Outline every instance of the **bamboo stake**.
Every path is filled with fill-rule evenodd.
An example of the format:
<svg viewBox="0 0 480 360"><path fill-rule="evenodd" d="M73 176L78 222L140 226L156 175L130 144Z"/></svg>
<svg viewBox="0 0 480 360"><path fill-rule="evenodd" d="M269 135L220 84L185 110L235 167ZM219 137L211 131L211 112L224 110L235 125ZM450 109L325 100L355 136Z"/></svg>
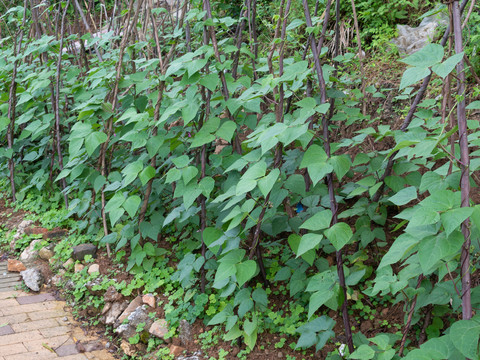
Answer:
<svg viewBox="0 0 480 360"><path fill-rule="evenodd" d="M343 292L344 300L342 307L342 315L347 343L350 353L354 352L353 342L350 323L348 314L345 278L343 267L343 258L342 251L340 250L336 252L337 273L339 278L339 285ZM322 70L319 58L318 50L313 36L310 38L316 72L319 85L321 104L326 103L326 88ZM326 178L330 201L330 205L332 213L332 226L338 222L338 206L335 197L332 172ZM328 125L328 118L324 116L322 123L324 142L324 146L326 154L330 158L331 154ZM307 0L302 0L304 9L307 26L313 27Z"/></svg>
<svg viewBox="0 0 480 360"><path fill-rule="evenodd" d="M465 80L464 63L463 59L456 65L457 79L457 94L460 100L457 105L457 118L460 152L460 161L461 177L460 181L461 191L461 207L470 207L470 188L469 163L470 165L468 142L468 136L465 103ZM462 317L465 321L472 317L471 291L470 270L470 232L469 225L470 221L468 217L461 225L461 230L465 240L462 247L461 258L462 299ZM454 45L455 53L461 53L463 50L461 20L461 11L458 1L454 1L451 6L452 10L453 23Z"/></svg>
<svg viewBox="0 0 480 360"><path fill-rule="evenodd" d="M425 77L420 88L417 93L417 94L403 123L400 129L401 131L405 132L412 120L417 107L424 95L431 79L432 74L430 74L426 77ZM382 184L374 195L372 199L374 202L378 202L383 193L385 186L385 178L391 175L393 167L395 161L394 159L398 152L397 150L389 157L384 173L381 178L380 181ZM449 24L440 43L443 46L445 46L451 31L451 27ZM462 14L465 7L469 0L463 0L463 1L460 7L460 15Z"/></svg>

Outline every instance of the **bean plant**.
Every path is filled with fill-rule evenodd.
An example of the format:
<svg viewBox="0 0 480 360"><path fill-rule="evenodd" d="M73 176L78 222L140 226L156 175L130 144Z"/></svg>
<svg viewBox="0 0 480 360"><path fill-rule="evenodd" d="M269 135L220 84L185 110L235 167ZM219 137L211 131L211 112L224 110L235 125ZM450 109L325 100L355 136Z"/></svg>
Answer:
<svg viewBox="0 0 480 360"><path fill-rule="evenodd" d="M361 47L341 53L338 45L333 53L326 42L339 42L340 3L280 0L268 5L246 0L235 9L220 0L183 0L161 7L151 0L116 1L89 18L89 8L77 1L25 1L9 8L1 17L0 62L0 171L10 185L3 188L13 202L23 202L30 194L62 201L69 218L77 219L76 229L104 247L111 258L125 259L125 270L135 275L162 273L166 255L176 264L171 278L183 289L174 296L184 299L190 322L201 316L207 326L221 326L225 341L239 341L252 351L262 333L283 325L284 332L296 338L296 348L319 350L342 339L341 351L333 349L327 358L376 359L409 359L478 358L480 319L473 311L479 305L474 284L479 249L480 207L471 200L470 186L477 186L479 125L471 116L480 106L465 85L461 14L468 2L451 1L452 28L448 27L440 44L434 43L400 61L406 66L398 90L382 91L377 83L367 83ZM375 330L369 339L352 323L363 298L390 306L399 303L405 317L401 332ZM407 119L383 119L370 105L390 91L414 100L405 110ZM293 322L273 310L272 295L288 298ZM425 97L431 77L443 83L443 97ZM417 341L411 327L418 323L426 329L426 339ZM164 285L151 276L145 287L152 292ZM454 46L446 48L449 38Z"/></svg>

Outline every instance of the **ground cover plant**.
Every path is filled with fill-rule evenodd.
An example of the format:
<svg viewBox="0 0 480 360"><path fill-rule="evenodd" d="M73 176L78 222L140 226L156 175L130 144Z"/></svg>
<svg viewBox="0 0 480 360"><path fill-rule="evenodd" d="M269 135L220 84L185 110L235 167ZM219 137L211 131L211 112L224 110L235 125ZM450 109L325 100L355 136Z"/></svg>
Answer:
<svg viewBox="0 0 480 360"><path fill-rule="evenodd" d="M478 4L453 1L445 9L452 21L435 42L401 60L394 54L386 55L400 81L377 82L376 59L365 57L361 47L379 50L381 26L392 30L395 21L433 9L433 2L401 1L393 8L374 0L345 3L328 1L174 1L161 6L150 0L36 2L16 1L1 15L0 64L0 171L4 179L2 189L12 204L62 204L63 219L82 237L66 238L57 248L67 256L73 242L94 242L105 248L106 256L132 277L122 290L126 296L136 289L165 294L165 315L174 330L180 319L203 322L211 330L200 337L206 349L221 340L239 348L238 357L261 353L261 340L271 334L282 335L273 348L288 346L297 351L298 358L409 359L478 358L480 320L474 311L478 305L478 266L480 215L478 187L480 85L476 73L477 25L468 21L478 17ZM344 42L340 25L345 18L353 19L355 40ZM388 19L379 26L370 23L369 5ZM85 296L81 282L72 292L77 301Z"/></svg>

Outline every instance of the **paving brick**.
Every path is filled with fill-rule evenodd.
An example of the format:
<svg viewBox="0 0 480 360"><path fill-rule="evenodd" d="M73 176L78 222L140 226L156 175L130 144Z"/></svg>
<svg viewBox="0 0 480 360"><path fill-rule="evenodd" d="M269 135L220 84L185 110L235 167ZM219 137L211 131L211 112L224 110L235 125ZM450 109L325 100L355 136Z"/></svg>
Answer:
<svg viewBox="0 0 480 360"><path fill-rule="evenodd" d="M33 304L19 305L13 306L6 308L2 308L2 311L3 315L12 315L21 313L38 312L36 311L41 312L47 310L45 306L45 304L50 304L48 303L36 303L38 304Z"/></svg>
<svg viewBox="0 0 480 360"><path fill-rule="evenodd" d="M42 335L37 331L39 330L33 330L35 331L30 331L18 334L14 334L6 335L0 337L0 346L2 345L6 345L20 343L24 342L26 339L30 340L34 340L43 339Z"/></svg>
<svg viewBox="0 0 480 360"><path fill-rule="evenodd" d="M26 321L30 321L28 319L28 315L25 313L21 313L19 314L4 316L0 316L0 324L16 324L21 323Z"/></svg>
<svg viewBox="0 0 480 360"><path fill-rule="evenodd" d="M16 343L18 344L15 344L0 346L0 354L3 356L24 353L28 352L28 351L25 346L21 343Z"/></svg>
<svg viewBox="0 0 480 360"><path fill-rule="evenodd" d="M0 324L0 336L2 336L12 334L14 333L14 331L11 326L7 324L8 325Z"/></svg>
<svg viewBox="0 0 480 360"><path fill-rule="evenodd" d="M41 329L56 327L58 322L54 319L44 319L42 320L33 321L29 322L25 322L20 324L15 324L11 325L14 331L17 333L34 330Z"/></svg>
<svg viewBox="0 0 480 360"><path fill-rule="evenodd" d="M85 334L85 332L79 327L74 327L72 330L72 336L78 341L86 342L89 341L97 340L97 337L91 335Z"/></svg>
<svg viewBox="0 0 480 360"><path fill-rule="evenodd" d="M114 357L106 350L105 349L101 350L90 352L85 353L85 354L88 359L97 360L110 360Z"/></svg>
<svg viewBox="0 0 480 360"><path fill-rule="evenodd" d="M42 335L47 338L68 334L72 331L71 330L68 326L54 326L56 327L52 327L44 328L39 330ZM45 321L47 320L43 320L41 321Z"/></svg>
<svg viewBox="0 0 480 360"><path fill-rule="evenodd" d="M30 353L25 353L13 355L5 356L4 359L7 360L41 360L58 359L57 355L53 353L44 353L28 352Z"/></svg>
<svg viewBox="0 0 480 360"><path fill-rule="evenodd" d="M65 344L67 345L63 345L55 349L56 352L59 357L65 357L65 356L78 354L79 352L77 349L75 344Z"/></svg>
<svg viewBox="0 0 480 360"><path fill-rule="evenodd" d="M68 315L68 313L63 310L55 309L53 310L47 310L40 312L32 312L28 314L28 317L32 320L38 320L52 318L62 318Z"/></svg>
<svg viewBox="0 0 480 360"><path fill-rule="evenodd" d="M47 310L57 309L60 310L64 310L65 306L66 308L66 303L63 301L51 301L53 302L48 302L42 303Z"/></svg>
<svg viewBox="0 0 480 360"><path fill-rule="evenodd" d="M25 341L24 344L28 351L32 352L35 351L40 351L46 345L53 349L57 349L56 348L66 344L75 344L69 335L65 334L60 336L49 338L47 339L43 338L30 341Z"/></svg>
<svg viewBox="0 0 480 360"><path fill-rule="evenodd" d="M47 301L54 301L56 300L54 296L50 293L44 293L40 294L31 296L25 296L17 297L16 299L20 305L28 304L39 303Z"/></svg>
<svg viewBox="0 0 480 360"><path fill-rule="evenodd" d="M19 304L16 299L12 299L14 298L10 299L6 299L0 300L0 308L2 309L2 313L4 309L5 311L5 308L13 306L18 306Z"/></svg>
<svg viewBox="0 0 480 360"><path fill-rule="evenodd" d="M83 354L74 354L76 355L72 355L63 357L59 357L58 359L65 360L88 360L88 358ZM113 359L112 357L111 359Z"/></svg>

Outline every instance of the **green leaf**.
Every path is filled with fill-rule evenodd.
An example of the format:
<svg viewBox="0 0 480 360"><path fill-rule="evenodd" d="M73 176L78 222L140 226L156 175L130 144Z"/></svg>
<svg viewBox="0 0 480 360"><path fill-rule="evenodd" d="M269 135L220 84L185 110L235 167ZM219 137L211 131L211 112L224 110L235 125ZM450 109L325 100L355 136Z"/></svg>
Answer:
<svg viewBox="0 0 480 360"><path fill-rule="evenodd" d="M317 105L317 104L316 100L311 97L306 97L301 100L295 103L297 105L307 110L313 110Z"/></svg>
<svg viewBox="0 0 480 360"><path fill-rule="evenodd" d="M304 154L303 158L300 165L300 168L307 168L309 174L311 179L314 186L328 174L333 171L333 167L331 164L327 163L328 157L324 150L319 146L313 143Z"/></svg>
<svg viewBox="0 0 480 360"><path fill-rule="evenodd" d="M210 194L213 189L215 185L215 180L211 177L205 177L199 182L198 186L204 196L208 199Z"/></svg>
<svg viewBox="0 0 480 360"><path fill-rule="evenodd" d="M6 117L0 116L0 132L6 129L8 126L10 122L10 120Z"/></svg>
<svg viewBox="0 0 480 360"><path fill-rule="evenodd" d="M258 288L253 291L252 296L253 299L257 305L257 306L260 305L266 308L268 305L268 298L267 294L265 290L261 288Z"/></svg>
<svg viewBox="0 0 480 360"><path fill-rule="evenodd" d="M103 143L107 140L107 136L105 133L101 132L94 132L90 134L85 138L85 148L86 150L88 155L91 156L98 146Z"/></svg>
<svg viewBox="0 0 480 360"><path fill-rule="evenodd" d="M444 79L448 76L459 62L463 59L464 53L465 52L461 52L450 57L442 63L440 64L436 64L432 66L432 71Z"/></svg>
<svg viewBox="0 0 480 360"><path fill-rule="evenodd" d="M152 166L148 166L140 172L139 176L140 182L141 180L142 185L146 185L150 179L152 179L155 175L155 168L152 167Z"/></svg>
<svg viewBox="0 0 480 360"><path fill-rule="evenodd" d="M249 167L247 171L245 172L240 181L251 179L257 179L264 176L266 172L267 166L266 162L262 160L262 161L258 162L255 164Z"/></svg>
<svg viewBox="0 0 480 360"><path fill-rule="evenodd" d="M258 323L255 317L251 321L247 319L244 322L244 330L247 335L251 335L255 332L257 331Z"/></svg>
<svg viewBox="0 0 480 360"><path fill-rule="evenodd" d="M474 101L469 104L466 108L466 109L471 110L480 110L480 101L478 100L476 101Z"/></svg>
<svg viewBox="0 0 480 360"><path fill-rule="evenodd" d="M461 224L469 217L472 215L474 209L470 207L462 207L460 208L452 209L445 212L440 215L442 222L446 232L447 237L455 230L459 228Z"/></svg>
<svg viewBox="0 0 480 360"><path fill-rule="evenodd" d="M258 186L264 197L266 197L273 187L278 178L280 174L280 170L275 168L265 177L259 180L258 182Z"/></svg>
<svg viewBox="0 0 480 360"><path fill-rule="evenodd" d="M141 202L141 198L140 197L136 195L132 195L126 199L122 206L127 212L132 219L135 215Z"/></svg>
<svg viewBox="0 0 480 360"><path fill-rule="evenodd" d="M227 141L231 140L236 129L236 124L232 121L225 121L216 132L216 136Z"/></svg>
<svg viewBox="0 0 480 360"><path fill-rule="evenodd" d="M417 199L417 191L415 187L408 187L401 190L393 196L388 199L393 203L398 206L404 205L415 199Z"/></svg>
<svg viewBox="0 0 480 360"><path fill-rule="evenodd" d="M155 248L153 244L149 242L148 242L144 245L143 249L148 256L155 256L156 252Z"/></svg>
<svg viewBox="0 0 480 360"><path fill-rule="evenodd" d="M185 209L186 209L190 208L201 193L201 189L199 188L198 188L197 184L190 183L184 190L183 193L183 198Z"/></svg>
<svg viewBox="0 0 480 360"><path fill-rule="evenodd" d="M297 257L301 256L307 252L308 251L315 248L321 241L323 239L323 235L311 233L302 236L296 253Z"/></svg>
<svg viewBox="0 0 480 360"><path fill-rule="evenodd" d="M182 177L185 185L186 185L194 178L195 178L198 173L198 169L194 166L189 166L187 167L182 169Z"/></svg>
<svg viewBox="0 0 480 360"><path fill-rule="evenodd" d="M402 234L396 239L386 254L383 256L378 268L379 269L383 268L383 267L397 262L403 258L420 240L420 239L409 234Z"/></svg>
<svg viewBox="0 0 480 360"><path fill-rule="evenodd" d="M305 221L300 227L301 228L313 231L316 231L328 228L330 225L332 217L332 213L331 210L327 209L316 213L310 218Z"/></svg>
<svg viewBox="0 0 480 360"><path fill-rule="evenodd" d="M331 290L326 289L322 289L322 290L316 292L311 295L309 302L308 319L310 319L318 309L334 296L334 292Z"/></svg>
<svg viewBox="0 0 480 360"><path fill-rule="evenodd" d="M212 73L213 74L206 75L201 78L199 82L200 85L204 86L209 90L213 92L214 92L216 88L219 83L219 78L218 74Z"/></svg>
<svg viewBox="0 0 480 360"><path fill-rule="evenodd" d="M338 180L341 181L341 180L345 174L349 171L351 166L351 162L349 158L345 155L342 155L338 156L332 156L328 161L329 164L332 165L334 171L337 176Z"/></svg>
<svg viewBox="0 0 480 360"><path fill-rule="evenodd" d="M434 65L440 63L443 58L444 54L444 50L442 46L438 44L430 43L420 50L409 56L401 60L400 61L412 66L426 68Z"/></svg>
<svg viewBox="0 0 480 360"><path fill-rule="evenodd" d="M177 181L181 178L181 171L176 168L171 168L167 173L166 180L164 181L168 184Z"/></svg>
<svg viewBox="0 0 480 360"><path fill-rule="evenodd" d="M198 59L188 62L187 65L188 76L190 77L193 75L201 69L207 64L208 60L208 58L201 58L199 59Z"/></svg>
<svg viewBox="0 0 480 360"><path fill-rule="evenodd" d="M211 227L208 227L204 229L203 234L203 239L205 243L209 248L211 247L211 250L216 255L220 247L218 246L210 247L212 246L210 245L215 242L223 235L223 231L219 229Z"/></svg>
<svg viewBox="0 0 480 360"><path fill-rule="evenodd" d="M215 140L215 136L205 131L199 131L194 137L190 147L193 148L202 146L205 144L213 142Z"/></svg>
<svg viewBox="0 0 480 360"><path fill-rule="evenodd" d="M300 165L300 168L304 168L309 166L310 165L320 163L326 163L328 159L328 157L325 151L319 146L315 144L313 144L308 148L306 152L305 152Z"/></svg>
<svg viewBox="0 0 480 360"><path fill-rule="evenodd" d="M111 223L111 224L113 227L116 223L124 213L126 211L122 208L116 208L114 209L113 209L109 212L109 216Z"/></svg>
<svg viewBox="0 0 480 360"><path fill-rule="evenodd" d="M121 193L116 193L107 203L104 210L106 211L104 212L109 212L120 208L125 201L125 198L123 194Z"/></svg>
<svg viewBox="0 0 480 360"><path fill-rule="evenodd" d="M257 263L253 260L247 260L246 262L240 263L236 265L236 276L239 288L240 287L241 287L249 280L253 277L255 273L257 268Z"/></svg>
<svg viewBox="0 0 480 360"><path fill-rule="evenodd" d="M208 322L207 326L211 326L221 324L225 322L227 318L227 314L225 311L221 311L221 312L217 314Z"/></svg>
<svg viewBox="0 0 480 360"><path fill-rule="evenodd" d="M124 178L124 183L123 185L125 186L137 179L138 175L143 169L143 163L140 159L136 161L128 164L122 171L125 177Z"/></svg>
<svg viewBox="0 0 480 360"><path fill-rule="evenodd" d="M250 350L251 352L255 346L257 339L257 331L254 331L251 335L247 334L244 334L244 337L245 343Z"/></svg>
<svg viewBox="0 0 480 360"><path fill-rule="evenodd" d="M353 236L353 232L348 224L340 222L340 223L335 224L331 227L325 231L325 235L333 245L337 251L343 248L343 246L347 244Z"/></svg>
<svg viewBox="0 0 480 360"><path fill-rule="evenodd" d="M403 74L400 85L399 90L401 90L405 88L414 84L423 79L431 73L429 69L428 68L420 67L411 67L413 68L408 68Z"/></svg>
<svg viewBox="0 0 480 360"><path fill-rule="evenodd" d="M361 344L350 356L349 359L355 359L368 360L374 358L375 354L375 351L369 346L365 344Z"/></svg>
<svg viewBox="0 0 480 360"><path fill-rule="evenodd" d="M450 331L450 338L455 347L466 357L472 359L478 359L478 347L480 331L480 324L477 318L468 320L461 320L456 322L451 326Z"/></svg>
<svg viewBox="0 0 480 360"><path fill-rule="evenodd" d="M216 276L215 274L214 288L219 288L219 283L220 285L221 281L226 279L236 274L236 264L230 263L220 263L220 264L217 269ZM224 286L220 286L220 288L222 287Z"/></svg>
<svg viewBox="0 0 480 360"><path fill-rule="evenodd" d="M187 155L182 155L178 157L173 159L172 161L175 165L177 168L181 168L185 167L189 164L191 160L190 159Z"/></svg>
<svg viewBox="0 0 480 360"><path fill-rule="evenodd" d="M255 180L248 179L246 180L242 180L237 183L236 190L236 196L239 196L244 194L252 190L256 187L257 183L257 181Z"/></svg>
<svg viewBox="0 0 480 360"><path fill-rule="evenodd" d="M459 232L454 232L451 236L447 237L445 233L441 233L436 235L430 236L422 240L419 245L418 256L419 261L424 274L428 274L435 270L435 265L437 265L440 260L447 259L451 256L454 256L461 248L464 240L462 234Z"/></svg>

